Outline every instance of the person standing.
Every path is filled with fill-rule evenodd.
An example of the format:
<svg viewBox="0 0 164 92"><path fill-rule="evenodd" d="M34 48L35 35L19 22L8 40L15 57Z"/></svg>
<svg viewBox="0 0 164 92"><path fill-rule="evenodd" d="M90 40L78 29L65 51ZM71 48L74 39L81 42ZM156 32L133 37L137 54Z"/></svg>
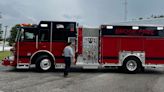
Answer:
<svg viewBox="0 0 164 92"><path fill-rule="evenodd" d="M71 60L73 60L74 56L73 50L71 46L72 43L70 42L69 41L63 51L64 53L63 52L64 56L65 66L64 73L64 77L67 77L68 75L69 70L70 71Z"/></svg>

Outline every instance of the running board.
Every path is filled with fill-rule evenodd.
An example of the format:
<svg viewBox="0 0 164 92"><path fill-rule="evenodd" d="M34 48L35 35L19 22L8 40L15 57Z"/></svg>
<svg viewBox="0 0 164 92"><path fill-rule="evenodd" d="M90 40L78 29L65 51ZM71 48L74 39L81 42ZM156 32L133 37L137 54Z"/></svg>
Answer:
<svg viewBox="0 0 164 92"><path fill-rule="evenodd" d="M18 63L16 68L19 69L29 69L30 68L29 64L25 63Z"/></svg>
<svg viewBox="0 0 164 92"><path fill-rule="evenodd" d="M83 68L84 69L97 69L101 66L100 65L99 63L76 63L76 66L79 66Z"/></svg>

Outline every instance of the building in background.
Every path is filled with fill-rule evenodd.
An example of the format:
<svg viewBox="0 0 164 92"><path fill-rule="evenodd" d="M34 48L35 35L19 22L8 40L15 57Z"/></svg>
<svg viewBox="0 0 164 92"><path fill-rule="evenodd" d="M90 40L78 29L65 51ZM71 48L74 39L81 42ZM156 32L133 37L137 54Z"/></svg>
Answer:
<svg viewBox="0 0 164 92"><path fill-rule="evenodd" d="M164 18L155 18L153 19L147 19L139 20L129 21L125 22L113 23L115 25L150 25L163 26L164 24Z"/></svg>

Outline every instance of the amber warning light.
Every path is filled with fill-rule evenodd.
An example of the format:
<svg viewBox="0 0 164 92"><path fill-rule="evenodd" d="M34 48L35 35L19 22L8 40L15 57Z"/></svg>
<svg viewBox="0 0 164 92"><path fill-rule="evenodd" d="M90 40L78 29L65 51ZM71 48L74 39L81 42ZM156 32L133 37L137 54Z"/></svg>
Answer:
<svg viewBox="0 0 164 92"><path fill-rule="evenodd" d="M32 26L32 24L28 24L25 23L21 24L18 25L22 26Z"/></svg>

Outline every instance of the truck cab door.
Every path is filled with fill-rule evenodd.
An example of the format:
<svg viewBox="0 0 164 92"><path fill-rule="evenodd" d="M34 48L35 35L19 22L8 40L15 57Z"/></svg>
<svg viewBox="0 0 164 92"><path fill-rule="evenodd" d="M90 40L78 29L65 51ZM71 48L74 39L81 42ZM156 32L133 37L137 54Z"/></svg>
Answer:
<svg viewBox="0 0 164 92"><path fill-rule="evenodd" d="M39 31L38 44L38 50L46 50L50 51L50 31L47 29L40 29Z"/></svg>
<svg viewBox="0 0 164 92"><path fill-rule="evenodd" d="M20 34L19 38L17 42L16 49L17 49L16 52L17 64L17 68L29 68L30 58L33 53L37 50L36 45L36 29L34 28L22 28L20 32Z"/></svg>

